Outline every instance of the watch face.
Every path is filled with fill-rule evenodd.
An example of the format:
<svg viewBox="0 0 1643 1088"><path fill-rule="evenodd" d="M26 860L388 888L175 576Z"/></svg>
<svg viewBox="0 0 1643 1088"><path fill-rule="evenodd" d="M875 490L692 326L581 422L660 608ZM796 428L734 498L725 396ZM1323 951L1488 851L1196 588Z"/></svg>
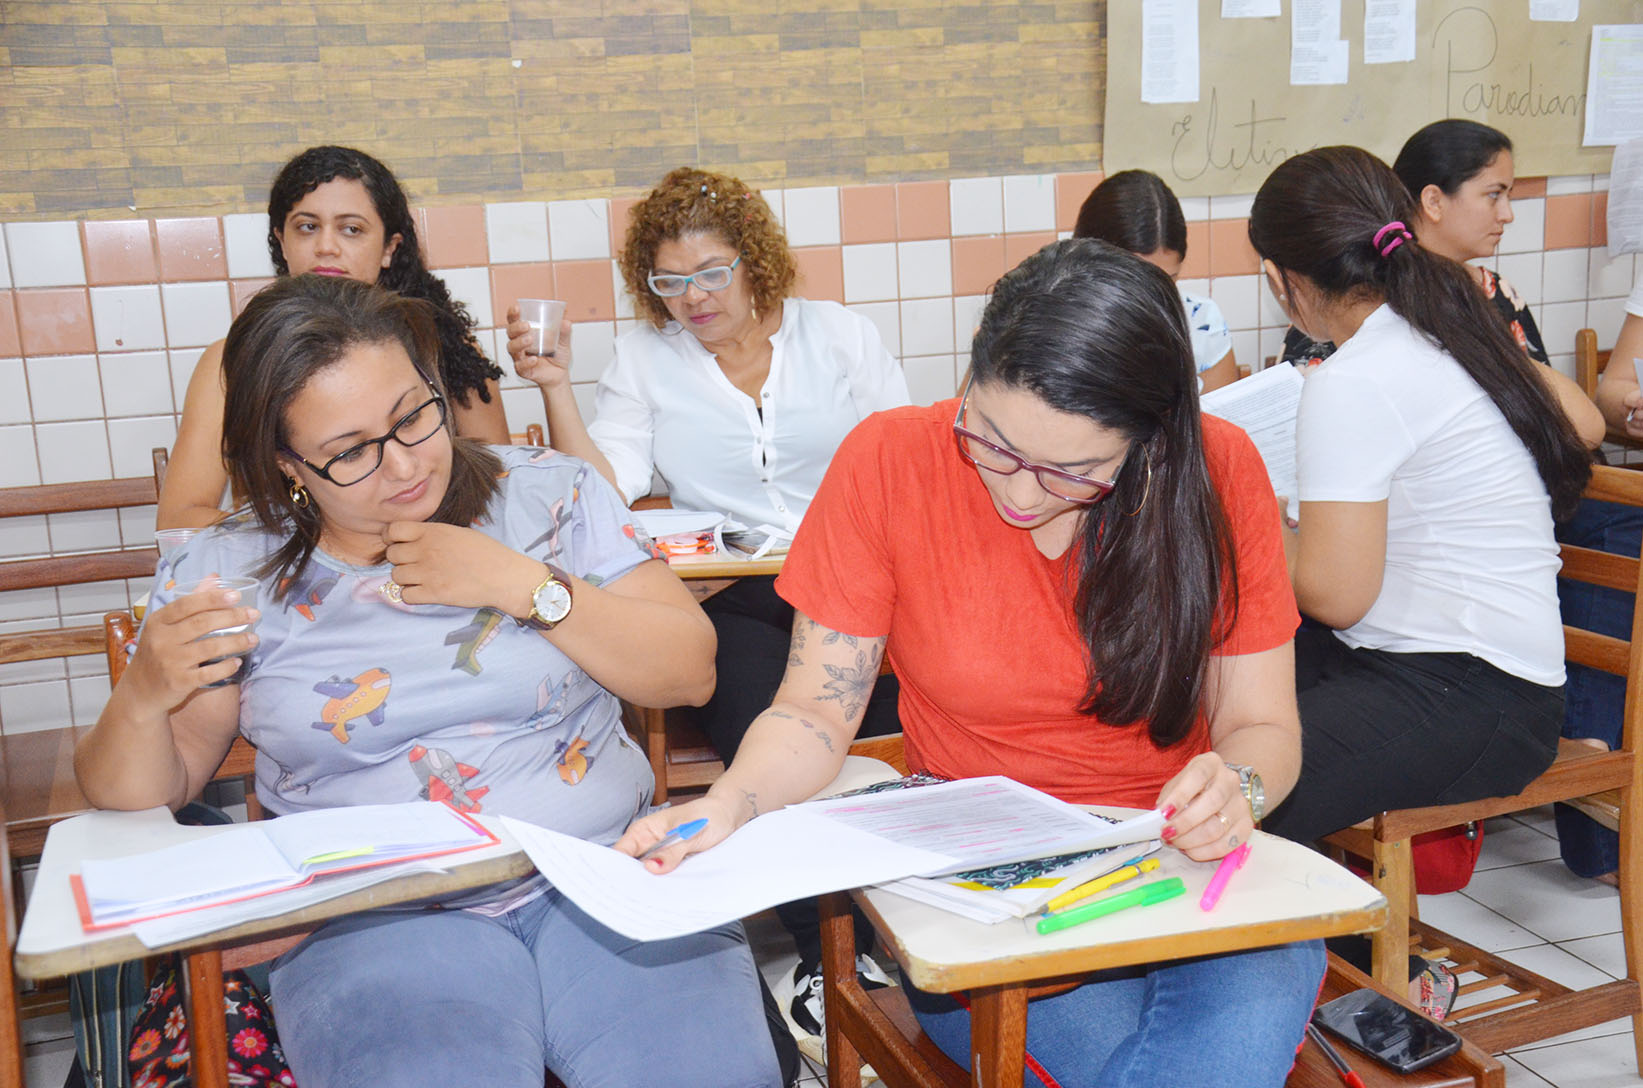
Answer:
<svg viewBox="0 0 1643 1088"><path fill-rule="evenodd" d="M558 623L568 615L571 609L572 597L570 589L565 585L557 581L549 581L538 589L533 599L536 615L542 620L548 623Z"/></svg>

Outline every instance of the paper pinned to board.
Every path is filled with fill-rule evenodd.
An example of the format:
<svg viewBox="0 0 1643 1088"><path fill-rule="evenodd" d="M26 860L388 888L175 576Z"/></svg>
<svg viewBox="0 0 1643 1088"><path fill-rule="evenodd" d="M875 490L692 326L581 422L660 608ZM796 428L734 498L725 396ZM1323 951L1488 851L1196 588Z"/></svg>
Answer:
<svg viewBox="0 0 1643 1088"><path fill-rule="evenodd" d="M1585 146L1612 145L1643 135L1643 24L1593 25L1589 62L1583 142Z"/></svg>
<svg viewBox="0 0 1643 1088"><path fill-rule="evenodd" d="M1200 56L1197 0L1143 0L1142 13L1141 101L1148 103L1198 102L1200 98Z"/></svg>

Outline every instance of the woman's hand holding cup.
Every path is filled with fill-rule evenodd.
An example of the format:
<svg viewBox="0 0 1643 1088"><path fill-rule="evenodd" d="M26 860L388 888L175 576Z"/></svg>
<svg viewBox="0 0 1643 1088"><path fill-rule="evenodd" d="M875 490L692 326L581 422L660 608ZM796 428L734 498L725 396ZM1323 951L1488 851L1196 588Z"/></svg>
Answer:
<svg viewBox="0 0 1643 1088"><path fill-rule="evenodd" d="M177 706L198 689L233 683L258 640L252 629L261 614L244 596L255 589L255 580L211 576L197 582L177 584L177 598L148 615L136 651L122 682L148 689L150 695L168 708Z"/></svg>
<svg viewBox="0 0 1643 1088"><path fill-rule="evenodd" d="M569 385L572 362L571 342L573 324L564 317L565 303L551 300L520 299L516 305L508 309L508 350L519 376L544 387Z"/></svg>

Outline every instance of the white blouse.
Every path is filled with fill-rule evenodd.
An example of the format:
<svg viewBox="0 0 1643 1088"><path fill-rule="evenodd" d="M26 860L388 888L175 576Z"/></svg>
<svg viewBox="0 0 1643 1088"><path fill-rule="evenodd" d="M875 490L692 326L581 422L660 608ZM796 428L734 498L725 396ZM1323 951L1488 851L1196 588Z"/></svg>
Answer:
<svg viewBox="0 0 1643 1088"><path fill-rule="evenodd" d="M613 466L621 492L630 502L650 491L654 471L664 479L676 507L725 512L749 526L769 525L796 530L841 440L870 413L910 403L905 376L871 322L833 302L784 299L781 326L773 336L770 369L757 403L734 386L694 335L672 321L660 331L646 324L618 339L613 361L598 382L590 437Z"/></svg>

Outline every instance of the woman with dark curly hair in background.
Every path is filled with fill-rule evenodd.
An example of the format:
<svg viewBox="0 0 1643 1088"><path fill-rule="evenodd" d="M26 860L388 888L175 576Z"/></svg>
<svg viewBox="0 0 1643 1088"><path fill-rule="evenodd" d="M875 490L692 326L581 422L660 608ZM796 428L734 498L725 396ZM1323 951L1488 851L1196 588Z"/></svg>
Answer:
<svg viewBox="0 0 1643 1088"><path fill-rule="evenodd" d="M519 374L542 387L551 445L588 461L631 502L648 493L658 472L678 507L725 512L748 526L767 526L789 535L797 529L841 440L870 413L909 403L905 376L871 322L835 303L794 297L796 265L783 231L761 195L736 178L683 167L672 172L634 208L619 264L642 325L617 341L614 360L599 380L593 422L584 424L571 387L570 323L563 323L554 353L529 356L530 328L510 309L509 348ZM786 666L794 610L777 596L770 577L745 578L703 603L718 632L717 689L702 713L702 726L728 765L753 719L770 705ZM802 953L789 1008L812 1052L820 1055L820 930L810 901L784 916ZM862 735L898 731L894 678L884 677L874 691ZM865 978L883 977L863 963Z"/></svg>
<svg viewBox="0 0 1643 1088"><path fill-rule="evenodd" d="M426 300L434 307L438 334L440 372L449 393L457 434L493 444L507 444L508 430L496 384L502 373L481 350L474 338L474 321L439 278L427 270L406 196L390 170L371 156L350 148L318 145L301 153L283 166L270 189L268 246L279 275L335 275L388 287L404 296ZM221 340L206 348L190 379L179 430L159 500L156 522L159 528L210 525L219 519L228 472L221 455L224 394Z"/></svg>

